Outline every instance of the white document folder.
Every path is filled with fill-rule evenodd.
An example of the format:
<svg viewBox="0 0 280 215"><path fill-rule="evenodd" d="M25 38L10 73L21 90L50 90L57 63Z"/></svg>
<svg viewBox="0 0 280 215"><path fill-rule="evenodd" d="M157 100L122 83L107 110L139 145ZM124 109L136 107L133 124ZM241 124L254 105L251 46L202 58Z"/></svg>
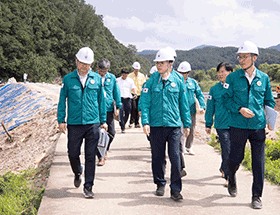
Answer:
<svg viewBox="0 0 280 215"><path fill-rule="evenodd" d="M109 138L108 133L104 130L106 129L101 128L99 134L100 132L99 142L98 140L98 145L97 147L100 153L103 158L105 157L105 153L106 153L109 140Z"/></svg>
<svg viewBox="0 0 280 215"><path fill-rule="evenodd" d="M274 130L275 128L276 121L278 114L279 113L272 108L268 106L265 106L266 123L266 124L270 124L272 129Z"/></svg>

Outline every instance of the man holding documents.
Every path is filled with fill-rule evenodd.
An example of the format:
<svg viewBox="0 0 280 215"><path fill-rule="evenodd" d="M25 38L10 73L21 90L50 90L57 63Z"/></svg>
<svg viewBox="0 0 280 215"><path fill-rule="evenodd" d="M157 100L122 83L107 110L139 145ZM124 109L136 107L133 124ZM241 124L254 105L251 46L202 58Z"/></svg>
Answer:
<svg viewBox="0 0 280 215"><path fill-rule="evenodd" d="M254 64L259 54L257 46L253 43L249 41L245 41L243 45L238 50L238 59L242 69L234 72L228 75L225 82L224 87L226 90L223 96L225 107L229 109L232 115L230 125L230 137L231 141L229 171L229 179L228 192L234 198L237 194L236 178L235 174L244 157L244 151L247 140L249 140L251 145L252 165L253 174L252 197L251 207L255 209L262 209L262 203L260 198L262 195L264 181L265 155L265 141L266 137L265 133L266 121L264 107L267 106L274 108L275 104L271 89L269 78L266 74L257 69ZM272 130L270 124L268 124L268 128Z"/></svg>
<svg viewBox="0 0 280 215"><path fill-rule="evenodd" d="M109 72L108 72L110 68L110 61L107 59L101 59L97 64L97 71L100 76L101 76L102 80L102 85L104 89L104 94L106 101L107 117L106 121L108 126L109 140L108 147L107 145L107 150L109 150L112 142L114 138L116 131L115 132L114 117L114 113L117 117L119 114L119 110L120 110L122 106L120 89L117 83L115 75ZM104 159L98 151L97 154L99 160L97 166L101 166L105 165L105 161L107 158L107 153L106 151ZM115 102L116 109L114 112L114 100Z"/></svg>

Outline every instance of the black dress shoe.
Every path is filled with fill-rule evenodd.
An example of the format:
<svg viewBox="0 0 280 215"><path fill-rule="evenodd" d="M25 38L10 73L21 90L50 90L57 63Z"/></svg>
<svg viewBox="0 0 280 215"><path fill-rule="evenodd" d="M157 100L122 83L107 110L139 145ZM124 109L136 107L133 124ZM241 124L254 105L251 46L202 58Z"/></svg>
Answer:
<svg viewBox="0 0 280 215"><path fill-rule="evenodd" d="M156 193L157 196L163 196L165 192L165 186L157 186Z"/></svg>
<svg viewBox="0 0 280 215"><path fill-rule="evenodd" d="M260 197L256 195L255 194L252 198L252 200L251 205L253 209L261 209L262 207L262 203Z"/></svg>
<svg viewBox="0 0 280 215"><path fill-rule="evenodd" d="M236 184L231 184L229 181L228 187L228 191L231 196L232 197L236 197L237 193L237 189Z"/></svg>
<svg viewBox="0 0 280 215"><path fill-rule="evenodd" d="M74 185L77 189L80 185L81 183L81 180L80 175L75 175L74 181Z"/></svg>
<svg viewBox="0 0 280 215"><path fill-rule="evenodd" d="M183 197L180 193L179 191L171 191L171 199L173 199L175 201L180 201L184 198Z"/></svg>
<svg viewBox="0 0 280 215"><path fill-rule="evenodd" d="M81 182L81 178L80 177L82 173L83 169L81 166L81 172L79 174L75 174L74 182L74 186L77 188L80 186Z"/></svg>

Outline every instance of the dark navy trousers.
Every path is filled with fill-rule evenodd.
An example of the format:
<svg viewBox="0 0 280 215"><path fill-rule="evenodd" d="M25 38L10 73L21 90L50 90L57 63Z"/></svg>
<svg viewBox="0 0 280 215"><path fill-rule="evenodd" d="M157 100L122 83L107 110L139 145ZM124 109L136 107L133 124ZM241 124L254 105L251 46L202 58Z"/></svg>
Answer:
<svg viewBox="0 0 280 215"><path fill-rule="evenodd" d="M81 174L82 169L80 160L81 148L82 143L85 138L84 150L85 154L85 180L84 187L92 187L94 183L95 171L95 156L97 152L97 146L99 138L99 130L100 124L82 125L67 125L68 131L68 155L70 162L71 168L75 175Z"/></svg>
<svg viewBox="0 0 280 215"><path fill-rule="evenodd" d="M130 124L134 124L136 125L134 126L139 125L139 119L138 104L139 104L140 94L136 99L132 99L131 102L131 111Z"/></svg>
<svg viewBox="0 0 280 215"><path fill-rule="evenodd" d="M182 187L182 183L180 174L181 168L180 149L180 145L181 131L180 127L150 127L150 134L152 154L152 168L154 183L160 186L166 186L166 179L164 178L165 170L165 161L166 141L168 148L168 154L171 165L171 183L170 185L171 191L181 191Z"/></svg>
<svg viewBox="0 0 280 215"><path fill-rule="evenodd" d="M120 112L120 125L122 130L125 130L125 124L127 123L131 110L131 99L129 98L121 98L122 106Z"/></svg>
<svg viewBox="0 0 280 215"><path fill-rule="evenodd" d="M228 177L228 167L229 163L230 145L230 130L228 129L216 129L217 133L219 137L219 141L221 146L221 153L222 159L221 168L225 174L225 179L229 178Z"/></svg>
<svg viewBox="0 0 280 215"><path fill-rule="evenodd" d="M249 129L243 129L231 127L230 131L230 135L231 143L230 154L229 175L229 179L230 183L234 181L235 174L239 167L244 157L245 146L248 139L249 140L251 147L252 164L253 178L252 191L252 195L262 196L263 186L264 182L265 162L265 141L266 137L265 133L265 129L255 129L257 130Z"/></svg>

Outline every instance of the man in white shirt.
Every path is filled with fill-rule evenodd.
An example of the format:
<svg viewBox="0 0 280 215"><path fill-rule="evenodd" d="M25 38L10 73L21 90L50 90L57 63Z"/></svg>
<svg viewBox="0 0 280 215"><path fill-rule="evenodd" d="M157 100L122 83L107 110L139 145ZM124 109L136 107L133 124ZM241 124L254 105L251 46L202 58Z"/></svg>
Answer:
<svg viewBox="0 0 280 215"><path fill-rule="evenodd" d="M133 80L132 79L128 77L129 71L128 69L122 69L121 72L121 77L117 78L117 82L119 86L121 93L121 97L122 107L120 111L120 124L122 133L125 133L125 125L128 119L131 109L131 102L132 96L131 92L134 94L136 94L136 87Z"/></svg>

